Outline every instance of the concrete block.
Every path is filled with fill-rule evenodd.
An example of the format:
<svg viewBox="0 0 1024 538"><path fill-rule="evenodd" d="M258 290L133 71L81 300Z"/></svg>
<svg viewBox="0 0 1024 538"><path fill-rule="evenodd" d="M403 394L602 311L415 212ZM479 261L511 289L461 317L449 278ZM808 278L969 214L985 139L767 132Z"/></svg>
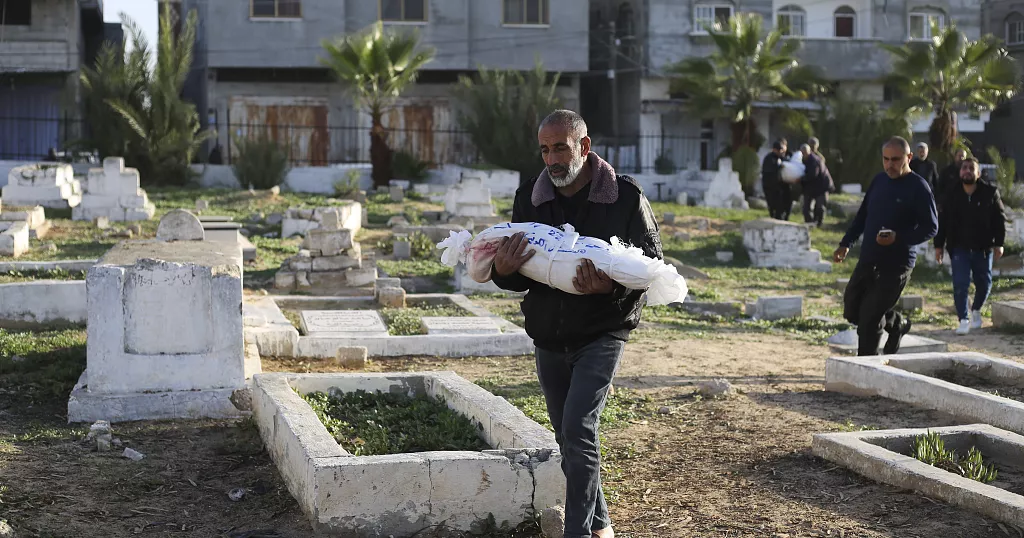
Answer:
<svg viewBox="0 0 1024 538"><path fill-rule="evenodd" d="M378 302L380 305L386 308L406 308L406 291L402 288L384 287L386 288L381 288L377 294Z"/></svg>
<svg viewBox="0 0 1024 538"><path fill-rule="evenodd" d="M296 284L296 273L294 272L281 270L275 273L274 288L290 290L295 288Z"/></svg>
<svg viewBox="0 0 1024 538"><path fill-rule="evenodd" d="M1008 360L990 357L979 353L963 352L959 353L926 353L864 357L832 357L826 360L825 390L868 396L880 396L943 412L962 419L982 422L1018 433L1024 433L1024 403L941 380L935 376L942 372L961 370L986 379L996 385L1020 385L1024 380L1024 365Z"/></svg>
<svg viewBox="0 0 1024 538"><path fill-rule="evenodd" d="M74 326L85 325L87 318L86 281L76 281L38 280L34 281L0 284L0 328L15 329Z"/></svg>
<svg viewBox="0 0 1024 538"><path fill-rule="evenodd" d="M337 363L341 366L352 369L361 369L365 367L368 355L368 351L366 347L362 346L354 346L350 347L339 347L336 356Z"/></svg>
<svg viewBox="0 0 1024 538"><path fill-rule="evenodd" d="M753 265L757 267L770 267L808 269L818 272L831 272L831 264L821 260L820 252L811 248L810 230L807 225L765 218L745 222L742 224L743 242Z"/></svg>
<svg viewBox="0 0 1024 538"><path fill-rule="evenodd" d="M992 303L992 323L994 327L1024 327L1024 301L1001 301Z"/></svg>
<svg viewBox="0 0 1024 538"><path fill-rule="evenodd" d="M314 257L321 256L335 256L348 249L352 248L352 233L349 229L331 230L327 230L316 228L308 231L303 244L303 248L310 250Z"/></svg>
<svg viewBox="0 0 1024 538"><path fill-rule="evenodd" d="M376 300L379 295L380 289L388 287L401 288L401 278L377 278L374 283L374 299Z"/></svg>
<svg viewBox="0 0 1024 538"><path fill-rule="evenodd" d="M906 490L912 490L928 497L962 507L998 521L1017 526L1024 525L1024 497L1002 488L972 480L922 462L909 455L915 437L930 432L938 433L948 447L953 447L964 453L972 446L976 446L988 461L994 462L997 467L1016 467L1024 456L1024 437L984 424L962 426L819 434L812 436L812 452L817 456L848 468L870 479Z"/></svg>
<svg viewBox="0 0 1024 538"><path fill-rule="evenodd" d="M359 287L371 285L375 282L378 276L376 267L368 267L370 268L350 269L345 272L345 276L346 282L349 287Z"/></svg>
<svg viewBox="0 0 1024 538"><path fill-rule="evenodd" d="M788 318L799 317L803 315L803 296L779 296L777 297L759 297L756 303L754 317L766 320L776 320Z"/></svg>
<svg viewBox="0 0 1024 538"><path fill-rule="evenodd" d="M923 296L917 295L904 295L900 297L898 305L899 309L905 311L923 310L924 306L924 300Z"/></svg>
<svg viewBox="0 0 1024 538"><path fill-rule="evenodd" d="M726 263L731 262L734 258L733 252L725 251L716 252L716 259L721 262Z"/></svg>
<svg viewBox="0 0 1024 538"><path fill-rule="evenodd" d="M310 262L311 270L316 272L337 271L343 271L347 269L361 267L361 259L357 257L353 257L342 254L343 255L329 256L313 257Z"/></svg>
<svg viewBox="0 0 1024 538"><path fill-rule="evenodd" d="M16 222L0 234L0 255L15 257L19 257L29 249L29 240L30 232L27 222Z"/></svg>

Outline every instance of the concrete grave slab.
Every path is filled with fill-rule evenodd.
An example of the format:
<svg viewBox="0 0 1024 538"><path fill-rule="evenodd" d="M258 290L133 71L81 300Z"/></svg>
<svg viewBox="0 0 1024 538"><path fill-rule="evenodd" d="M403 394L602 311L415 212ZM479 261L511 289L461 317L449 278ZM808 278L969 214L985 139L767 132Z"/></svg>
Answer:
<svg viewBox="0 0 1024 538"><path fill-rule="evenodd" d="M196 216L192 213L183 209L175 209L164 215L160 220L156 235L156 239L164 241L201 241L205 240L205 232L202 224Z"/></svg>
<svg viewBox="0 0 1024 538"><path fill-rule="evenodd" d="M0 284L0 328L13 329L32 329L54 327L83 326L87 320L86 281L35 280L31 281Z"/></svg>
<svg viewBox="0 0 1024 538"><path fill-rule="evenodd" d="M1024 327L1024 301L1005 301L1001 302L992 302L992 322L994 327L1010 327L1015 326L1020 327Z"/></svg>
<svg viewBox="0 0 1024 538"><path fill-rule="evenodd" d="M1019 433L1024 433L1024 403L942 380L934 375L945 372L965 372L977 377L983 377L994 385L1024 386L1024 364L971 352L929 353L865 357L832 357L826 360L825 390L868 396L880 396L943 412L972 421L979 421Z"/></svg>
<svg viewBox="0 0 1024 538"><path fill-rule="evenodd" d="M29 239L30 233L28 224L22 221L12 223L9 227L0 234L0 254L13 257L18 257L25 253L29 248Z"/></svg>
<svg viewBox="0 0 1024 538"><path fill-rule="evenodd" d="M500 334L501 330L494 321L488 318L466 317L423 317L422 322L429 335L474 334Z"/></svg>
<svg viewBox="0 0 1024 538"><path fill-rule="evenodd" d="M232 403L231 394L245 387L247 368L245 361L242 306L241 252L218 249L218 244L200 241L163 242L157 241L124 241L109 251L87 272L86 287L88 310L87 366L68 403L69 422L102 420L117 421L182 418L222 418L246 415Z"/></svg>
<svg viewBox="0 0 1024 538"><path fill-rule="evenodd" d="M388 329L378 311L369 310L322 310L310 311L300 312L300 321L303 332L309 336L332 336L352 338L380 336L388 336Z"/></svg>
<svg viewBox="0 0 1024 538"><path fill-rule="evenodd" d="M930 432L938 433L947 447L964 454L972 446L978 448L986 461L994 463L996 468L1017 467L1024 458L1024 437L986 424L973 424L953 427L884 430L841 433L815 434L812 438L812 452L817 456L840 465L873 480L908 490L964 508L1002 522L1024 527L1024 497L991 484L985 484L924 463L909 455L915 437Z"/></svg>
<svg viewBox="0 0 1024 538"><path fill-rule="evenodd" d="M140 188L140 178L138 170L133 168L126 168L123 157L108 157L103 160L102 168L90 168L84 186L81 203L72 209L72 220L85 220L89 221L101 216L106 216L111 221L127 221L148 220L155 215L155 205L149 200L145 191Z"/></svg>
<svg viewBox="0 0 1024 538"><path fill-rule="evenodd" d="M811 248L810 230L808 225L766 218L755 219L742 224L743 243L754 267L807 269L818 272L831 272L831 264L822 260L820 252Z"/></svg>
<svg viewBox="0 0 1024 538"><path fill-rule="evenodd" d="M803 316L803 296L778 296L776 297L759 297L753 305L753 311L747 313L758 319L769 320L776 320Z"/></svg>
<svg viewBox="0 0 1024 538"><path fill-rule="evenodd" d="M516 526L546 508L564 503L564 477L560 470L560 457L553 435L506 401L449 371L375 374L261 374L254 376L253 409L259 431L290 492L298 501L319 535L358 537L382 536L409 537L429 526L443 524L452 529L468 531L480 526L491 514L498 525ZM417 394L443 399L448 407L462 414L478 426L481 438L494 449L481 451L455 451L366 456L352 456L341 448L298 393L360 391Z"/></svg>
<svg viewBox="0 0 1024 538"><path fill-rule="evenodd" d="M898 354L933 353L940 353L948 350L948 343L938 340L917 335L908 334L903 337ZM858 346L858 337L855 328L841 332L829 338L828 342L833 352L852 354L856 354ZM883 348L888 339L888 334L884 332L879 344L879 349Z"/></svg>
<svg viewBox="0 0 1024 538"><path fill-rule="evenodd" d="M74 170L70 164L60 163L41 163L12 168L8 175L8 180L2 191L2 198L5 204L29 206L40 206L58 209L66 209L75 207L81 202L82 188L80 182L74 178Z"/></svg>

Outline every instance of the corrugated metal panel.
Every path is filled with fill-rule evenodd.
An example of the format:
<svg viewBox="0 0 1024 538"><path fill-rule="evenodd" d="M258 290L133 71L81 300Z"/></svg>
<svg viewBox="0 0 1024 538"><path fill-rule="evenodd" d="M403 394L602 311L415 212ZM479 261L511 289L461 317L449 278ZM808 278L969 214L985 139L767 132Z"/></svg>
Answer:
<svg viewBox="0 0 1024 538"><path fill-rule="evenodd" d="M328 128L328 105L326 99L299 98L232 97L229 101L229 108L231 132L236 136L245 137L254 136L265 130L271 138L286 148L293 165L306 166L328 166L328 150L330 146L330 134ZM237 148L232 140L232 155L237 155Z"/></svg>
<svg viewBox="0 0 1024 538"><path fill-rule="evenodd" d="M395 106L386 112L382 122L389 132L389 146L394 150L401 150L411 153L421 160L432 164L459 163L468 164L476 161L476 151L468 135L460 131L455 116L446 99L409 98L400 100ZM360 114L361 120L361 135L367 139L359 142L364 147L360 153L362 159L369 160L369 135L370 121L369 114Z"/></svg>
<svg viewBox="0 0 1024 538"><path fill-rule="evenodd" d="M0 159L28 160L41 159L47 156L50 148L60 149L60 111L59 100L60 90L54 87L40 86L0 86Z"/></svg>

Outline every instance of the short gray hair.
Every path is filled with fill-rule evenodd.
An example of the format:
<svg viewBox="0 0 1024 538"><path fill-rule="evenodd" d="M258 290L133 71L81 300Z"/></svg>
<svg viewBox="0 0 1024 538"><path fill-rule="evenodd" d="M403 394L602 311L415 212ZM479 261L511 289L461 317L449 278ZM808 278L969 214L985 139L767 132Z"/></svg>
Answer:
<svg viewBox="0 0 1024 538"><path fill-rule="evenodd" d="M893 136L883 145L882 149L889 148L889 147L898 148L902 150L904 154L911 154L911 148L909 142L905 138L898 136Z"/></svg>
<svg viewBox="0 0 1024 538"><path fill-rule="evenodd" d="M552 112L542 120L538 128L538 132L548 126L553 125L559 126L567 129L574 139L579 140L589 135L586 123L580 115L573 111L565 109L560 109Z"/></svg>
<svg viewBox="0 0 1024 538"><path fill-rule="evenodd" d="M919 142L916 146L917 149L923 149L928 150L929 148L928 144L924 142Z"/></svg>
<svg viewBox="0 0 1024 538"><path fill-rule="evenodd" d="M799 149L802 153L809 154L811 153L811 147L807 144L806 143L801 145Z"/></svg>
<svg viewBox="0 0 1024 538"><path fill-rule="evenodd" d="M811 137L808 141L808 143L813 150L817 150L820 144L819 139L816 137Z"/></svg>

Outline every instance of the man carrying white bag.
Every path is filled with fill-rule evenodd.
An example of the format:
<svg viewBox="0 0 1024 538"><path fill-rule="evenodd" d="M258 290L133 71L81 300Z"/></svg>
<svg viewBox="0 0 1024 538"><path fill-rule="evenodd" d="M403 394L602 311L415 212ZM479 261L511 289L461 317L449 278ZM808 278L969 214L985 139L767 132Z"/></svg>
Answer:
<svg viewBox="0 0 1024 538"><path fill-rule="evenodd" d="M576 112L559 109L543 120L538 131L538 145L546 166L540 176L518 188L512 212L512 224L490 228L466 249L467 235L450 240L447 261L452 264L463 255L475 280L485 281L488 277L504 290L528 291L521 304L527 334L534 340L537 373L560 451L566 482L564 538L609 538L614 535L601 485L598 421L630 332L639 324L647 282L675 282L674 295L681 301L686 291L667 272L656 265L663 259L659 230L649 203L632 177L617 175L612 166L591 151L586 124ZM673 291L655 297L652 290L651 299L670 300ZM612 244L615 237L636 248ZM552 228L567 225L564 232Z"/></svg>

